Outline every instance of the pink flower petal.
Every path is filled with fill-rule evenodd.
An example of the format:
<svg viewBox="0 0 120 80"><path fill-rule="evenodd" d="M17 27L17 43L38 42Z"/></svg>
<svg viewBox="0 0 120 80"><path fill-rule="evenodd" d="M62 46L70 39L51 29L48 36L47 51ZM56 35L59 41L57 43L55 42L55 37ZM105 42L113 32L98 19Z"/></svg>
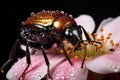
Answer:
<svg viewBox="0 0 120 80"><path fill-rule="evenodd" d="M104 30L102 34L106 37L108 34L108 33L112 33L111 39L115 42L115 43L120 41L120 37L119 39L120 35L120 29L119 31L120 25L120 16L118 16L118 17L108 22L102 26ZM98 36L102 35L98 33L100 32L96 32L99 34Z"/></svg>
<svg viewBox="0 0 120 80"><path fill-rule="evenodd" d="M27 80L39 80L44 77L47 73L47 67L44 60L43 55L38 54L36 55L31 55L31 64L26 73L25 72L25 76L24 79ZM25 57L23 58L19 60L18 59L18 63L17 61L8 72L6 76L9 80L18 80L19 77L23 72L27 65L26 62L26 58ZM66 58L62 55L54 54L55 55L51 54L47 54L48 57L50 62L50 69L52 69L54 67L63 60Z"/></svg>
<svg viewBox="0 0 120 80"><path fill-rule="evenodd" d="M88 15L84 15L86 14L82 15L78 16L80 17L75 18L75 20L79 26L80 25L83 26L87 32L92 33L94 31L95 27L95 23L92 17Z"/></svg>
<svg viewBox="0 0 120 80"><path fill-rule="evenodd" d="M112 73L116 73L120 72L120 45L119 47L115 49L115 51L109 54L104 55L93 59L88 61L86 64L87 68L93 71L94 72L103 74Z"/></svg>
<svg viewBox="0 0 120 80"><path fill-rule="evenodd" d="M68 61L65 61L57 66L56 65L56 69L55 67L52 74L53 80L86 80L88 71L84 63L84 66L81 70L81 64L82 60L78 59L71 59L71 60L74 64L72 67Z"/></svg>

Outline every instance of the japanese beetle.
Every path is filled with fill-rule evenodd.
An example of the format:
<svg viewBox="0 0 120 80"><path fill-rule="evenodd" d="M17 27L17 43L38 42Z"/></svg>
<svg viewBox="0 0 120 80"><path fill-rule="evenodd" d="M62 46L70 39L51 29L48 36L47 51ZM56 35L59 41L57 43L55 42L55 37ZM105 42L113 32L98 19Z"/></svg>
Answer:
<svg viewBox="0 0 120 80"><path fill-rule="evenodd" d="M64 53L64 54L66 58L72 66L72 64L73 64L70 59L67 55L66 50L64 47L64 43L63 45L62 41L66 40L70 42L74 47L74 49L73 51L77 48L80 43L84 44L85 41L92 42L92 41L83 27L79 25L77 25L73 18L71 16L64 13L62 12L64 11L58 12L60 11L44 11L43 9L43 11L36 13L37 14L33 13L31 14L31 18L30 16L26 21L25 20L22 24L20 28L20 38L16 40L16 41L13 46L10 53L9 60L2 66L1 71L3 71L3 70L9 63L13 61L15 53L16 53L16 46L17 46L23 42L27 43L26 44L26 53L27 65L28 65L21 76L23 75L30 65L31 63L30 55L29 50L29 46L36 48L41 49L47 66L48 68L48 74L50 77L49 72L49 66L50 64L45 51L43 50L45 49L49 49L54 43L58 43L56 44L63 49ZM81 67L83 67L84 60L85 60L86 53L86 49L85 47L85 52L83 62ZM83 40L82 37L82 33L84 33L86 38L86 40Z"/></svg>

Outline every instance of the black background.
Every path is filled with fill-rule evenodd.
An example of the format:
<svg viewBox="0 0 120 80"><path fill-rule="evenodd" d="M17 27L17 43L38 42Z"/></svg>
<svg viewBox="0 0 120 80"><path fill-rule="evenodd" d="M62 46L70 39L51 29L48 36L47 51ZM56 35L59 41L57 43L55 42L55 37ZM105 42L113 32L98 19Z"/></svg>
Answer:
<svg viewBox="0 0 120 80"><path fill-rule="evenodd" d="M113 1L111 0L106 1L104 0L97 1L89 0L27 0L18 0L14 1L8 0L10 1L5 0L1 10L1 18L2 22L0 24L1 24L0 29L0 66L2 66L2 65L8 58L9 53L12 46L14 42L18 37L18 32L17 30L20 26L22 21L24 21L29 17L31 12L37 12L43 10L58 10L63 11L69 14L72 14L74 18L81 14L87 14L91 15L94 19L96 23L96 26L98 26L100 22L104 19L108 17L118 17L116 16L120 15L120 7L119 2L118 2L114 0ZM0 80L5 80L5 74L1 74L0 73L0 77L2 75L0 78ZM5 70L7 71L9 68L9 67ZM3 16L3 20L2 18Z"/></svg>

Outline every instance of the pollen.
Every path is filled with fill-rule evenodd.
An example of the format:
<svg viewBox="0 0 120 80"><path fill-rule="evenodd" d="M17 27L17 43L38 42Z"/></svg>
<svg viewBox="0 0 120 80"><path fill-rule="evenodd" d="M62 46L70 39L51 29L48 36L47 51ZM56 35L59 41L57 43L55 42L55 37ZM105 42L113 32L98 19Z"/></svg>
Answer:
<svg viewBox="0 0 120 80"><path fill-rule="evenodd" d="M100 31L103 32L103 28L100 28Z"/></svg>
<svg viewBox="0 0 120 80"><path fill-rule="evenodd" d="M71 50L69 48L67 51L67 54L70 54L71 52Z"/></svg>
<svg viewBox="0 0 120 80"><path fill-rule="evenodd" d="M110 40L111 47L112 46L114 46L114 44L113 40Z"/></svg>
<svg viewBox="0 0 120 80"><path fill-rule="evenodd" d="M119 46L119 43L114 44L117 46L115 47Z"/></svg>
<svg viewBox="0 0 120 80"><path fill-rule="evenodd" d="M97 33L94 33L94 36L97 36Z"/></svg>
<svg viewBox="0 0 120 80"><path fill-rule="evenodd" d="M62 50L60 50L60 53L64 53L64 51Z"/></svg>
<svg viewBox="0 0 120 80"><path fill-rule="evenodd" d="M78 59L78 56L73 57L76 59Z"/></svg>

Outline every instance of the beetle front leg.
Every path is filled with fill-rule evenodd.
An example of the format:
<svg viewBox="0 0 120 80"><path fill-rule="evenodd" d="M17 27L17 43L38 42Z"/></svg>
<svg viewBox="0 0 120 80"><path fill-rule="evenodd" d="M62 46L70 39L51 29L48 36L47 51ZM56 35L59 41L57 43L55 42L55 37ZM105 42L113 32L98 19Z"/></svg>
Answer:
<svg viewBox="0 0 120 80"><path fill-rule="evenodd" d="M68 56L64 47L62 43L59 43L61 44L57 44L63 49L64 53L64 54L66 58L72 66L73 64Z"/></svg>
<svg viewBox="0 0 120 80"><path fill-rule="evenodd" d="M16 47L21 44L20 43L19 39L17 39L12 47L11 52L10 50L9 58L5 63L0 69L1 72L4 73L4 68L12 62L14 61L16 51Z"/></svg>
<svg viewBox="0 0 120 80"><path fill-rule="evenodd" d="M24 75L26 71L29 67L31 63L30 55L29 48L29 42L27 42L26 49L26 60L27 66L21 75L18 80L20 80L20 78Z"/></svg>
<svg viewBox="0 0 120 80"><path fill-rule="evenodd" d="M47 67L48 77L51 78L52 78L50 74L50 69L49 71L50 66L49 68L50 64L50 63L47 56L45 51L44 50L43 45L41 45L41 49L46 63Z"/></svg>

